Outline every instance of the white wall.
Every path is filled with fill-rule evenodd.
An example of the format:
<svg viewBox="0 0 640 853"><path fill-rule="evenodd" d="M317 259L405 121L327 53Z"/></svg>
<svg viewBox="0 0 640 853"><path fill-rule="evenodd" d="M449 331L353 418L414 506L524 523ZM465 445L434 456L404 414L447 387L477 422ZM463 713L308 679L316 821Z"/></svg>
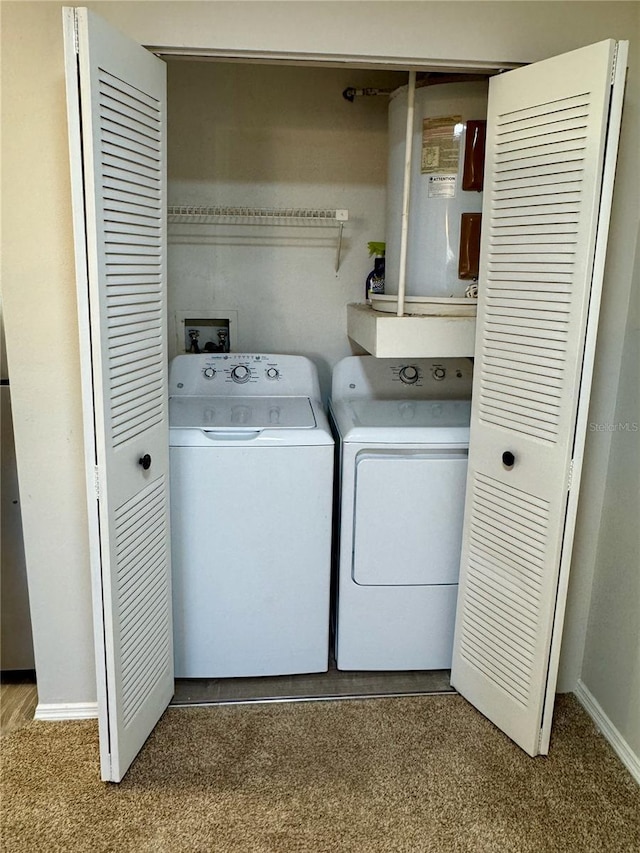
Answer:
<svg viewBox="0 0 640 853"><path fill-rule="evenodd" d="M601 530L581 678L583 684L637 758L640 769L640 528L638 522L640 518L640 383L638 373L640 362L640 274L635 281L625 338L622 367L614 416L611 421L590 423L591 432L608 432L612 437ZM640 238L636 257L640 263Z"/></svg>
<svg viewBox="0 0 640 853"><path fill-rule="evenodd" d="M87 702L95 698L81 442L81 411L65 116L60 3L4 2L2 6L3 284L7 342L10 363L39 690L41 702ZM120 29L143 43L201 45L237 53L260 50L397 57L503 62L539 59L608 37L632 39L631 60L637 70L638 4L613 2L531 3L455 2L165 3L89 3ZM628 90L605 291L591 420L604 422L613 418L638 215L636 162L640 145L638 71ZM580 673L610 436L588 443L576 552L561 685L570 690Z"/></svg>
<svg viewBox="0 0 640 853"><path fill-rule="evenodd" d="M406 82L407 73L229 63L172 61L168 71L169 155L169 204L348 209L350 218L344 230L339 274L335 273L337 233L336 228L194 224L169 226L169 278L170 354L175 354L175 336L171 322L177 310L198 317L200 308L222 316L227 308L237 313L238 332L234 347L237 351L299 353L312 357L320 371L323 390L328 393L331 368L339 358L353 354L346 333L346 302L364 300L366 276L374 264L368 256L367 241L384 239L385 198L387 157L387 97L360 98L351 104L341 96L347 86L395 87Z"/></svg>
<svg viewBox="0 0 640 853"><path fill-rule="evenodd" d="M21 514L11 407L11 391L7 384L0 387L0 619L0 666L2 670L28 670L34 668L32 635L28 599L28 593ZM3 380L9 380L6 357L2 301L0 295L0 376Z"/></svg>
<svg viewBox="0 0 640 853"><path fill-rule="evenodd" d="M83 430L79 381L79 363L65 104L60 5L52 3L2 3L2 288L8 362L12 383L12 405L39 698L44 703L88 702L95 699L95 685L86 512L82 451Z"/></svg>
<svg viewBox="0 0 640 853"><path fill-rule="evenodd" d="M168 46L215 51L235 55L270 54L323 54L340 59L354 56L375 57L385 61L455 60L455 66L480 63L524 63L561 53L607 37L624 39L629 32L628 22L635 18L634 4L623 2L476 2L460 2L420 0L377 2L305 0L301 2L250 0L218 0L199 2L107 2L86 3L140 42L149 46Z"/></svg>
<svg viewBox="0 0 640 853"><path fill-rule="evenodd" d="M628 4L635 17L627 24L630 43L629 64L608 249L589 417L589 423L604 424L614 422L620 364L627 320L630 289L638 287L639 265L634 255L638 234L640 211L640 197L631 188L640 186L640 161L637 154L640 149L640 4ZM608 473L609 457L613 433L608 431L589 431L586 438L585 457L579 503L560 669L559 688L573 691L581 675L584 647L590 608L593 577L599 552L599 537L608 535L603 517L604 495ZM633 505L628 504L621 508L620 518L632 527L638 525Z"/></svg>

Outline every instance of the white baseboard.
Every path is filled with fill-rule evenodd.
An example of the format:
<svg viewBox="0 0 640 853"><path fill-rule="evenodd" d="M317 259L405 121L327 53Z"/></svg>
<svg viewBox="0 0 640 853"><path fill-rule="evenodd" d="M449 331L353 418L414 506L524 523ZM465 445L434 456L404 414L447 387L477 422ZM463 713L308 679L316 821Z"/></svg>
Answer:
<svg viewBox="0 0 640 853"><path fill-rule="evenodd" d="M634 753L629 745L611 721L595 698L580 679L574 692L577 698L633 777L640 785L640 757Z"/></svg>
<svg viewBox="0 0 640 853"><path fill-rule="evenodd" d="M38 720L53 721L59 721L85 719L93 719L98 717L97 701L92 703L64 703L38 704L35 712L34 719Z"/></svg>

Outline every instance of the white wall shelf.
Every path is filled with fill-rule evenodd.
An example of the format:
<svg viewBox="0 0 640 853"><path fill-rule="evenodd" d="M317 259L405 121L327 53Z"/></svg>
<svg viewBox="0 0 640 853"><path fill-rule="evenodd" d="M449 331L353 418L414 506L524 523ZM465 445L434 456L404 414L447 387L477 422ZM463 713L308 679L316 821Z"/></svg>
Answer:
<svg viewBox="0 0 640 853"><path fill-rule="evenodd" d="M407 315L401 317L376 311L366 304L352 303L347 306L347 333L350 338L372 355L378 357L412 358L427 357L474 357L476 317L423 316Z"/></svg>
<svg viewBox="0 0 640 853"><path fill-rule="evenodd" d="M349 214L347 209L272 208L179 205L167 207L167 217L169 224L224 224L257 225L278 225L314 227L336 227L337 233L335 272L339 272L344 223L348 221Z"/></svg>

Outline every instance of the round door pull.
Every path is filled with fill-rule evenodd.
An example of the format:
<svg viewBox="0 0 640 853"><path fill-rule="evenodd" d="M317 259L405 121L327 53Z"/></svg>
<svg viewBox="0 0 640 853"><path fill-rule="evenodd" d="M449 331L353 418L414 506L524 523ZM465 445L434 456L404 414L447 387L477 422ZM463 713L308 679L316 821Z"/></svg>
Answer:
<svg viewBox="0 0 640 853"><path fill-rule="evenodd" d="M144 470L148 470L150 468L152 460L150 454L146 454L138 460L139 465L141 465Z"/></svg>
<svg viewBox="0 0 640 853"><path fill-rule="evenodd" d="M514 466L515 460L515 455L510 451L505 451L502 455L502 461L506 468L511 468Z"/></svg>

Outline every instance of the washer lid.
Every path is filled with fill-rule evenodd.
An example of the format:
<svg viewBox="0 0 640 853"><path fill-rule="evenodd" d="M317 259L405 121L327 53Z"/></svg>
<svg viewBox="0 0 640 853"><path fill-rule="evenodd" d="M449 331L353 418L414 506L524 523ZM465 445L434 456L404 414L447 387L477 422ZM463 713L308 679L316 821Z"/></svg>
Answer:
<svg viewBox="0 0 640 853"><path fill-rule="evenodd" d="M362 398L332 404L332 410L339 430L344 441L377 441L407 443L468 443L471 403L466 400L377 400Z"/></svg>
<svg viewBox="0 0 640 853"><path fill-rule="evenodd" d="M170 428L188 429L190 428L210 431L218 429L226 431L256 429L314 429L317 424L310 400L306 397L275 397L180 396L169 398L169 414Z"/></svg>

